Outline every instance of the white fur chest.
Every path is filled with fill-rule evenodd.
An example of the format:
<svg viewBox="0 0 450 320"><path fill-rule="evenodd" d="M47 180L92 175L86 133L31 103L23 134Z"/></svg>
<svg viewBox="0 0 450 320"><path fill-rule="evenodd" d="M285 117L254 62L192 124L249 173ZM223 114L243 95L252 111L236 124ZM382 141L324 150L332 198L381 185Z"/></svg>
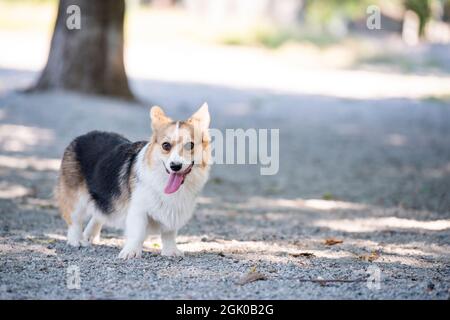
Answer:
<svg viewBox="0 0 450 320"><path fill-rule="evenodd" d="M146 185L142 185L137 187L133 196L138 203L139 206L146 211L147 215L161 224L164 229L171 230L179 230L192 216L196 202L196 196L188 190L180 190L172 195L167 195Z"/></svg>
<svg viewBox="0 0 450 320"><path fill-rule="evenodd" d="M187 223L192 216L196 203L197 196L206 182L208 177L208 171L204 171L194 168L191 173L187 176L183 184L177 192L170 194L164 194L164 187L167 183L168 179L168 174L161 168L157 167L157 163L150 169L139 156L137 168L137 180L135 189L132 195L132 199L138 203L136 204L146 211L147 215L161 224L164 229L171 230L177 230ZM145 153L144 149L141 154Z"/></svg>

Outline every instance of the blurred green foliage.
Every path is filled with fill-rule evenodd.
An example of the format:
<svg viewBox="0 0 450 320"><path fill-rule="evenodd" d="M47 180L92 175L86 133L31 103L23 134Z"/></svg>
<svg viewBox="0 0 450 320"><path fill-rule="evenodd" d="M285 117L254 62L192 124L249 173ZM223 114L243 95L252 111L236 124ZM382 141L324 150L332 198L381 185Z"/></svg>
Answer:
<svg viewBox="0 0 450 320"><path fill-rule="evenodd" d="M379 2L376 0L306 0L305 7L306 14L305 15L305 22L309 24L315 24L324 25L336 17L341 17L348 20L354 20L363 17L366 13L366 8L370 5L375 5Z"/></svg>
<svg viewBox="0 0 450 320"><path fill-rule="evenodd" d="M278 48L287 41L296 38L295 34L288 30L264 30L260 29L255 32L255 42L260 44L268 48Z"/></svg>
<svg viewBox="0 0 450 320"><path fill-rule="evenodd" d="M323 200L327 200L329 201L338 199L332 194L333 193L327 192L323 194L322 197Z"/></svg>
<svg viewBox="0 0 450 320"><path fill-rule="evenodd" d="M260 27L244 35L240 34L229 34L221 38L221 43L234 46L243 46L247 45L264 47L270 49L276 49L280 47L284 44L291 41L296 42L305 42L312 43L318 47L323 48L338 43L340 39L328 33L322 32L317 33L303 32L303 30L269 27Z"/></svg>

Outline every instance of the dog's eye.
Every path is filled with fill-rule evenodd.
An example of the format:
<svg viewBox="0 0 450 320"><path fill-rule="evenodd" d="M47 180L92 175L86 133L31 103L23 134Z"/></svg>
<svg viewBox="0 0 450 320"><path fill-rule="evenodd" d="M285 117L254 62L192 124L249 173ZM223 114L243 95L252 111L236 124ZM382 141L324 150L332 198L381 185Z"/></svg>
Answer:
<svg viewBox="0 0 450 320"><path fill-rule="evenodd" d="M172 147L170 143L168 142L164 142L162 145L163 150L168 151L170 151L171 147Z"/></svg>
<svg viewBox="0 0 450 320"><path fill-rule="evenodd" d="M189 142L184 145L185 150L188 150L189 151L193 149L194 148L194 144L193 142Z"/></svg>

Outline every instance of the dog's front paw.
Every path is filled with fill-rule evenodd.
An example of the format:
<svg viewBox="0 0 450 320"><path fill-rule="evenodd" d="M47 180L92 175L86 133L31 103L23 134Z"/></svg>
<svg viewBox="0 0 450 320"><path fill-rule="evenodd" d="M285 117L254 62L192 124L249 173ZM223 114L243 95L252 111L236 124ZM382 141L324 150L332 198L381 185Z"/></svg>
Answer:
<svg viewBox="0 0 450 320"><path fill-rule="evenodd" d="M133 247L125 246L121 251L118 256L118 258L126 260L129 259L136 258L140 258L142 253L142 248L140 247Z"/></svg>
<svg viewBox="0 0 450 320"><path fill-rule="evenodd" d="M163 248L161 252L162 257L163 256L172 257L180 257L184 256L184 252L180 250L176 247L171 247L169 248Z"/></svg>
<svg viewBox="0 0 450 320"><path fill-rule="evenodd" d="M84 246L89 246L100 241L100 237L98 236L88 236L84 235L82 240L81 241L81 245Z"/></svg>
<svg viewBox="0 0 450 320"><path fill-rule="evenodd" d="M81 240L80 241L80 245L83 247L87 247L91 245L91 242L88 241L84 239L83 239Z"/></svg>
<svg viewBox="0 0 450 320"><path fill-rule="evenodd" d="M67 244L73 247L79 248L79 247L83 245L82 240L82 235L78 228L75 227L77 226L70 226L67 233Z"/></svg>
<svg viewBox="0 0 450 320"><path fill-rule="evenodd" d="M67 244L73 247L78 248L86 245L86 243L81 237L77 235L69 234L67 238Z"/></svg>
<svg viewBox="0 0 450 320"><path fill-rule="evenodd" d="M77 239L69 238L67 240L67 244L73 247L78 248L82 245L81 240Z"/></svg>

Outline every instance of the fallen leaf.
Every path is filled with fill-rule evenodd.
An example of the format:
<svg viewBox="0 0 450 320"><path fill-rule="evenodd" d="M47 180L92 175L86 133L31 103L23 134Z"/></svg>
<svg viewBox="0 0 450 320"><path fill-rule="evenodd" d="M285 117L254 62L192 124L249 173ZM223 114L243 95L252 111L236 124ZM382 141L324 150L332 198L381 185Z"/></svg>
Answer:
<svg viewBox="0 0 450 320"><path fill-rule="evenodd" d="M343 243L343 240L334 239L332 238L328 238L330 239L326 239L324 242L325 245L329 245L329 246Z"/></svg>
<svg viewBox="0 0 450 320"><path fill-rule="evenodd" d="M244 285L255 281L262 280L266 280L267 278L265 275L259 272L250 272L237 281L237 284L240 285Z"/></svg>
<svg viewBox="0 0 450 320"><path fill-rule="evenodd" d="M375 250L370 253L371 254L366 255L362 255L358 256L358 258L364 261L370 262L374 261L380 257L379 253Z"/></svg>
<svg viewBox="0 0 450 320"><path fill-rule="evenodd" d="M298 253L290 253L289 255L293 257L305 257L309 258L314 257L316 256L312 253L306 252L302 252Z"/></svg>

